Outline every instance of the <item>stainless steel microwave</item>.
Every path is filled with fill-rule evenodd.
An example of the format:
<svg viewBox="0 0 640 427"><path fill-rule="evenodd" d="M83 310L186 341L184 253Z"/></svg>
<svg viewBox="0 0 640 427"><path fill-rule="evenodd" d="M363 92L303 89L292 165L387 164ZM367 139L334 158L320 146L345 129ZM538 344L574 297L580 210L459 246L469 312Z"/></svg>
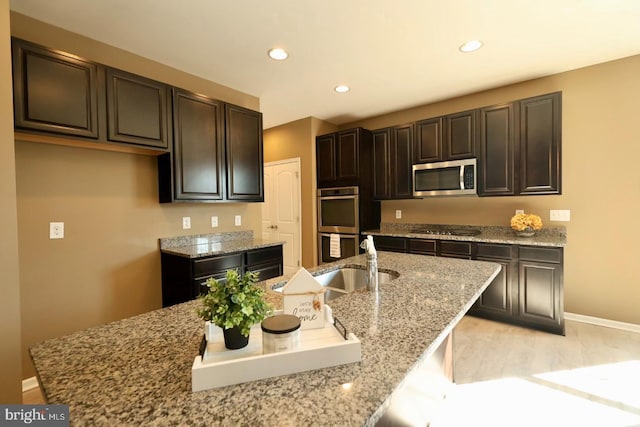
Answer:
<svg viewBox="0 0 640 427"><path fill-rule="evenodd" d="M468 159L440 162L413 165L413 197L446 196L477 195L477 163L475 158Z"/></svg>

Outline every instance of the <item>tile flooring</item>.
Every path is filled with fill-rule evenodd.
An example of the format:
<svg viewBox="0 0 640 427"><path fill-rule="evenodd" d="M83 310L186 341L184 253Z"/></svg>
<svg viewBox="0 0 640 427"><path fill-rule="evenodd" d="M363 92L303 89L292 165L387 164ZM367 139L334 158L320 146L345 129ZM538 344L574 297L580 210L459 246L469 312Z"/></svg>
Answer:
<svg viewBox="0 0 640 427"><path fill-rule="evenodd" d="M455 384L450 392L441 411L430 427L489 426L493 427L510 426L582 426L607 427L640 426L640 334L571 321L566 321L566 336L558 336L467 316L461 321L454 334L455 364Z"/></svg>

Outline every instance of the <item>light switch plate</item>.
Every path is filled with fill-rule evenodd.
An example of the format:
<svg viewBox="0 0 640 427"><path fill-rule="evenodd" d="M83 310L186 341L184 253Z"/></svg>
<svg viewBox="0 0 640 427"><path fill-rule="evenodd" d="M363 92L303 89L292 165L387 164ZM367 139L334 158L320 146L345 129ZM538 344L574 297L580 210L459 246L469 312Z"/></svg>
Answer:
<svg viewBox="0 0 640 427"><path fill-rule="evenodd" d="M190 229L191 227L191 218L189 217L183 217L182 220L182 228L185 229Z"/></svg>
<svg viewBox="0 0 640 427"><path fill-rule="evenodd" d="M570 220L570 210L550 210L550 221L560 221L569 222Z"/></svg>
<svg viewBox="0 0 640 427"><path fill-rule="evenodd" d="M52 239L63 239L64 237L64 222L50 222L50 231L49 238Z"/></svg>
<svg viewBox="0 0 640 427"><path fill-rule="evenodd" d="M211 227L214 228L218 227L218 216L211 216Z"/></svg>
<svg viewBox="0 0 640 427"><path fill-rule="evenodd" d="M401 219L402 217L402 211L400 210L396 210L395 213L395 218L397 219Z"/></svg>
<svg viewBox="0 0 640 427"><path fill-rule="evenodd" d="M522 209L516 209L515 212L516 215L520 214L524 214L524 210Z"/></svg>
<svg viewBox="0 0 640 427"><path fill-rule="evenodd" d="M241 226L242 222L241 217L241 215L235 215L235 226Z"/></svg>

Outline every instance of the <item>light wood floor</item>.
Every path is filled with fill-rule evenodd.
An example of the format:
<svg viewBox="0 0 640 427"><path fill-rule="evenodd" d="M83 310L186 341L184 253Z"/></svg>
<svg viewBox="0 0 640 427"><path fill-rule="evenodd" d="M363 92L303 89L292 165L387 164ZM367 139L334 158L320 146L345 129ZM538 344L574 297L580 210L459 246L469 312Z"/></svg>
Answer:
<svg viewBox="0 0 640 427"><path fill-rule="evenodd" d="M455 364L455 384L450 391L442 410L430 427L501 426L584 426L605 427L640 426L640 334L570 321L566 321L566 337L554 335L468 316L463 319L454 332ZM35 404L46 403L37 387L22 394L24 403Z"/></svg>

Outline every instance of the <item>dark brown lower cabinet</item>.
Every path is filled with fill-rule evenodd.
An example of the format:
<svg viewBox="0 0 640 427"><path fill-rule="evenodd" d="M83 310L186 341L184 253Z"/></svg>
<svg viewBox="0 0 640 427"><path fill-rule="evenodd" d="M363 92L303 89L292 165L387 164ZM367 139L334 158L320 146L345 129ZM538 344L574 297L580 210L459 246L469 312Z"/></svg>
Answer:
<svg viewBox="0 0 640 427"><path fill-rule="evenodd" d="M518 321L524 325L564 335L563 296L563 249L550 248L528 247L520 246L519 251L518 276Z"/></svg>
<svg viewBox="0 0 640 427"><path fill-rule="evenodd" d="M476 260L492 262L500 264L503 267L496 277L472 307L470 313L489 318L506 321L513 317L513 309L512 296L516 282L512 279L517 273L518 264L517 259L517 246L511 245L478 243L476 245Z"/></svg>
<svg viewBox="0 0 640 427"><path fill-rule="evenodd" d="M242 274L247 271L259 272L258 280L266 280L270 278L281 276L283 272L283 264L282 245L275 246L228 254L198 258L189 258L173 254L161 253L162 275L162 291L163 307L165 307L195 299L202 293L207 291L206 282L210 277L219 280L224 280L227 270L236 269Z"/></svg>
<svg viewBox="0 0 640 427"><path fill-rule="evenodd" d="M429 239L409 239L408 244L408 252L414 254L418 254L432 256L437 256L437 241Z"/></svg>
<svg viewBox="0 0 640 427"><path fill-rule="evenodd" d="M562 335L565 333L563 299L563 248L458 241L439 239L418 239L388 236L373 236L377 250L485 261L501 264L502 269L472 307L468 313L476 316Z"/></svg>
<svg viewBox="0 0 640 427"><path fill-rule="evenodd" d="M471 259L472 255L472 247L473 243L469 242L452 241L440 240L438 247L438 256L451 258L466 259Z"/></svg>
<svg viewBox="0 0 640 427"><path fill-rule="evenodd" d="M562 335L565 333L563 303L563 248L557 248L477 243L475 259L499 263L504 267L468 313L476 316L519 325L535 329Z"/></svg>
<svg viewBox="0 0 640 427"><path fill-rule="evenodd" d="M409 239L401 237L383 236L373 236L375 248L379 251L384 251L406 253L408 252L408 243Z"/></svg>
<svg viewBox="0 0 640 427"><path fill-rule="evenodd" d="M281 276L283 273L283 249L281 245L272 247L259 249L248 251L244 254L245 260L244 258L245 271L250 271L258 273L258 280L266 280L270 278Z"/></svg>

